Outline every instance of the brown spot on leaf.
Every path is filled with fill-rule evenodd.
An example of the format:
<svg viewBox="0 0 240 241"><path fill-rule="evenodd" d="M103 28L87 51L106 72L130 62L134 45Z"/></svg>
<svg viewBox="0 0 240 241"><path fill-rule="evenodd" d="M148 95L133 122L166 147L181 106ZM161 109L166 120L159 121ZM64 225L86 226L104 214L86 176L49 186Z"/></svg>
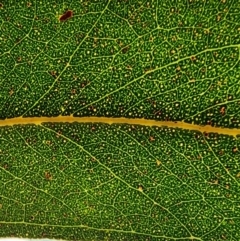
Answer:
<svg viewBox="0 0 240 241"><path fill-rule="evenodd" d="M50 140L46 140L46 144L49 145L51 145L51 141Z"/></svg>
<svg viewBox="0 0 240 241"><path fill-rule="evenodd" d="M124 54L128 52L130 48L130 46L127 46L122 49L122 53Z"/></svg>
<svg viewBox="0 0 240 241"><path fill-rule="evenodd" d="M68 10L58 19L62 22L63 21L65 21L72 17L73 16L73 12L74 11Z"/></svg>
<svg viewBox="0 0 240 241"><path fill-rule="evenodd" d="M196 61L196 56L191 56L191 61Z"/></svg>
<svg viewBox="0 0 240 241"><path fill-rule="evenodd" d="M222 108L221 106L220 113L223 115L225 115L225 110L227 109L223 106Z"/></svg>
<svg viewBox="0 0 240 241"><path fill-rule="evenodd" d="M71 94L76 94L76 89L72 89L71 92Z"/></svg>
<svg viewBox="0 0 240 241"><path fill-rule="evenodd" d="M203 133L205 137L208 137L209 135L209 133L205 132Z"/></svg>
<svg viewBox="0 0 240 241"><path fill-rule="evenodd" d="M152 71L153 70L155 70L151 67L147 67L144 71L146 73L148 73Z"/></svg>
<svg viewBox="0 0 240 241"><path fill-rule="evenodd" d="M132 70L132 68L129 64L128 66L127 64L126 69L131 70Z"/></svg>
<svg viewBox="0 0 240 241"><path fill-rule="evenodd" d="M237 147L233 147L232 150L233 153L235 153L239 150L238 149Z"/></svg>
<svg viewBox="0 0 240 241"><path fill-rule="evenodd" d="M150 136L149 139L150 141L154 141L156 139L152 136Z"/></svg>
<svg viewBox="0 0 240 241"><path fill-rule="evenodd" d="M46 170L44 175L46 180L51 181L52 180L52 176L50 172L47 171Z"/></svg>
<svg viewBox="0 0 240 241"><path fill-rule="evenodd" d="M204 32L205 34L209 34L210 33L210 29L205 29Z"/></svg>
<svg viewBox="0 0 240 241"><path fill-rule="evenodd" d="M57 72L53 70L54 71L50 71L50 73L53 77L57 77Z"/></svg>
<svg viewBox="0 0 240 241"><path fill-rule="evenodd" d="M219 152L219 155L223 155L224 153L223 149L222 151L221 149Z"/></svg>

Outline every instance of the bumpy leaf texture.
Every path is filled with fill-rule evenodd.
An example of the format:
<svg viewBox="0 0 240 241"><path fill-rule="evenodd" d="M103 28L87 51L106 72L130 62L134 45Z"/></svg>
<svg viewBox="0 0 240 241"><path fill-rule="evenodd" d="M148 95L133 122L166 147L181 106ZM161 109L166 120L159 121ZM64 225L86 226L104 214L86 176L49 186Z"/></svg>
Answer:
<svg viewBox="0 0 240 241"><path fill-rule="evenodd" d="M240 4L238 0L200 1L194 0L176 1L144 0L74 1L32 0L26 1L0 0L0 116L1 120L0 135L0 236L46 238L59 238L71 240L150 240L240 240L240 152L239 136L234 136L169 127L167 122L171 121L240 129ZM81 122L81 118L86 116L107 117L113 122L116 117L126 117L126 124L114 123ZM140 118L165 121L166 127L130 124L127 118ZM41 122L41 117L68 116L76 117L76 123ZM8 125L9 118L26 117L39 117L39 123Z"/></svg>

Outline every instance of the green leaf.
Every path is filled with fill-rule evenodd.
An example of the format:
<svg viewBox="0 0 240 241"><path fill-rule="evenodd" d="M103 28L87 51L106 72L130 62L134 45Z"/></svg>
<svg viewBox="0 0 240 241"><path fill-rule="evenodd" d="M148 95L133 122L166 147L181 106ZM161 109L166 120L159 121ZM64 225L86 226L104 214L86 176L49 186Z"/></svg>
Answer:
<svg viewBox="0 0 240 241"><path fill-rule="evenodd" d="M205 1L137 1L133 0L85 1L9 1L1 0L0 5L0 157L0 237L12 236L17 237L54 238L75 240L240 240L240 155L239 151L240 117L240 90L239 86L240 72L240 6L237 0ZM68 13L68 17L64 21L62 16Z"/></svg>

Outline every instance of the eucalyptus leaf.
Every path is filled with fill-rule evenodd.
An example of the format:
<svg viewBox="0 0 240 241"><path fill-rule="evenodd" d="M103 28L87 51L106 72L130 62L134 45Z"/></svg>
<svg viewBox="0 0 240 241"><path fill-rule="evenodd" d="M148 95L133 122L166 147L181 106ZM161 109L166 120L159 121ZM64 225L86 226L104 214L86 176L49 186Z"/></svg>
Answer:
<svg viewBox="0 0 240 241"><path fill-rule="evenodd" d="M144 1L129 0L61 1L56 0L28 1L1 0L0 5L0 199L0 237L49 238L71 240L144 240L149 241L170 240L240 240L240 145L239 140L240 128L240 5L238 0L204 1L191 0L181 1L154 0Z"/></svg>

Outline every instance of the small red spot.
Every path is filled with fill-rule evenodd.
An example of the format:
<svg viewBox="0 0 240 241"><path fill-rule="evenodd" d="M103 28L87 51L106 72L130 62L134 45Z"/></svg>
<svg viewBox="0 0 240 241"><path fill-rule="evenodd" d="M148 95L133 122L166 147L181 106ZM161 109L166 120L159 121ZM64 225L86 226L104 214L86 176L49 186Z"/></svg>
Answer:
<svg viewBox="0 0 240 241"><path fill-rule="evenodd" d="M73 11L69 10L65 12L59 19L61 21L65 21L73 16Z"/></svg>

